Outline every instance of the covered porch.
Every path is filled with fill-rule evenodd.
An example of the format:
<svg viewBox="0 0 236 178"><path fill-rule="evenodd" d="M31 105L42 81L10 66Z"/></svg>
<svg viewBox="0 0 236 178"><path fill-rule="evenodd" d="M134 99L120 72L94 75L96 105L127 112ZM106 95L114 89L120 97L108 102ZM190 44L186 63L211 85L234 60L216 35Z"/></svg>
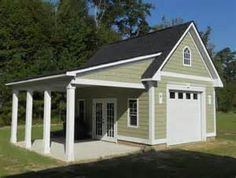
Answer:
<svg viewBox="0 0 236 178"><path fill-rule="evenodd" d="M54 158L66 161L83 161L97 159L105 157L121 155L138 151L140 148L117 144L117 138L114 139L115 135L116 123L116 111L112 109L116 104L115 98L111 98L105 101L107 105L112 103L115 105L110 105L110 112L113 113L114 124L110 129L106 128L107 132L101 134L98 128L99 124L94 124L93 119L92 121L90 138L85 140L77 140L74 138L79 136L75 131L78 126L79 122L76 122L76 99L80 100L75 97L80 97L80 90L86 90L86 88L99 87L104 87L104 93L106 88L105 87L126 89L145 90L145 86L142 84L106 81L87 79L79 79L74 76L69 76L65 74L60 74L51 76L43 77L21 81L6 84L12 87L12 116L11 137L10 139L11 143L16 144L20 146ZM51 137L51 92L66 92L66 114L65 137L55 139ZM33 98L33 92L44 92L43 138L32 143L31 135L32 129ZM18 109L18 95L20 91L26 91L26 105L25 128L25 138L23 142L17 142L17 131ZM90 103L91 107L95 107L99 110L99 102L104 104L104 100L97 99L95 103ZM103 122L101 117L99 121ZM95 112L99 114L98 110Z"/></svg>

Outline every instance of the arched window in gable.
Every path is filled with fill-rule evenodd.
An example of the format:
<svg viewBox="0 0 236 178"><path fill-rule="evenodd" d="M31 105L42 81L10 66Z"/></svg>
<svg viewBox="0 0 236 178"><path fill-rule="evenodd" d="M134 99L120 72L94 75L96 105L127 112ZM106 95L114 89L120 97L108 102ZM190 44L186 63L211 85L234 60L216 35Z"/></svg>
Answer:
<svg viewBox="0 0 236 178"><path fill-rule="evenodd" d="M189 47L185 47L183 50L183 65L186 66L191 66L191 51Z"/></svg>

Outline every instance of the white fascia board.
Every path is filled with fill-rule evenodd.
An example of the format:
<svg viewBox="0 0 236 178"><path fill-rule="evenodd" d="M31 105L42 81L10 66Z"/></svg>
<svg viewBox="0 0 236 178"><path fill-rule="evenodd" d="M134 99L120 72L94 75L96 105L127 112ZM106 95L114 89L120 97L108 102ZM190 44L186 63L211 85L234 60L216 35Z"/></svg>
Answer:
<svg viewBox="0 0 236 178"><path fill-rule="evenodd" d="M209 61L210 61L210 63L216 75L218 80L219 80L218 85L215 87L223 87L223 82L221 80L221 78L220 78L218 73L211 59L211 57L210 57L208 52L199 34L194 24L192 25L194 26L192 26L199 40L201 45L202 45L203 48L205 53L206 53L207 56Z"/></svg>
<svg viewBox="0 0 236 178"><path fill-rule="evenodd" d="M223 88L223 84L220 78L217 78L219 79L215 79L213 82L213 86L215 87L218 87Z"/></svg>
<svg viewBox="0 0 236 178"><path fill-rule="evenodd" d="M193 25L193 24L192 22L189 26L178 41L173 48L166 58L162 64L159 68L157 72L153 75L152 79L155 80L157 80L157 82L160 78L160 73L159 73L163 67L169 59L170 57L179 45L188 32L189 30Z"/></svg>
<svg viewBox="0 0 236 178"><path fill-rule="evenodd" d="M203 81L214 82L214 80L209 77L205 77L192 75L182 74L178 73L170 72L161 71L160 74L160 76L171 77L180 78L187 79L196 80Z"/></svg>
<svg viewBox="0 0 236 178"><path fill-rule="evenodd" d="M32 82L44 80L56 78L68 76L65 74L57 74L59 75L54 75L42 77L35 78L23 80L14 82L11 82L4 85L9 86L14 85L27 83Z"/></svg>
<svg viewBox="0 0 236 178"><path fill-rule="evenodd" d="M212 79L213 79L212 75L207 65L206 64L205 60L204 60L202 55L196 43L195 42L194 38L192 36L190 31L189 34L194 44L195 48L196 48L201 59L204 64L204 65Z"/></svg>
<svg viewBox="0 0 236 178"><path fill-rule="evenodd" d="M76 74L85 72L92 71L98 69L109 67L110 67L122 64L138 61L150 58L156 57L161 55L162 53L163 52L158 52L160 53L157 53L149 55L141 56L129 59L116 62L108 63L109 64L97 65L99 66L90 67L83 69L73 71L69 71L65 74L72 76L70 75L75 76L76 76Z"/></svg>
<svg viewBox="0 0 236 178"><path fill-rule="evenodd" d="M74 80L73 79L72 84L79 85L84 85L99 86L116 87L122 88L126 88L141 89L145 89L145 86L141 83L134 83L124 82L108 81L102 80L86 79L82 79L78 78Z"/></svg>

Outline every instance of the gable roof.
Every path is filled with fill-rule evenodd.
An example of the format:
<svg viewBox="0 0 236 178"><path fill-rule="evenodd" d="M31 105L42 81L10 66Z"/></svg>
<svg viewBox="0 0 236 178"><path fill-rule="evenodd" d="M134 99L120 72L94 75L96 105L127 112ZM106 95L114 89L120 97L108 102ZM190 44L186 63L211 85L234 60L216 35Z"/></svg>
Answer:
<svg viewBox="0 0 236 178"><path fill-rule="evenodd" d="M144 56L161 52L164 53L157 58L156 63L162 63L165 55L169 53L176 43L192 22L193 21L159 30L155 31L138 37L130 38L129 39L116 42L103 46L90 58L84 66L79 69L81 69L100 65L129 59L134 58L140 56ZM142 78L146 78L150 76L155 73L156 68L151 65L144 74ZM153 64L154 66L158 66L157 64Z"/></svg>

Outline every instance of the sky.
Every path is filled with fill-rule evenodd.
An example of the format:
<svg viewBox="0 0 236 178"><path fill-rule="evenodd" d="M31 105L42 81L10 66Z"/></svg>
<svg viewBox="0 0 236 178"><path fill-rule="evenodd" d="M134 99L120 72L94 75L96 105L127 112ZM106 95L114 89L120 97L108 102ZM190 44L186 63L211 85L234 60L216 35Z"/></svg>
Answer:
<svg viewBox="0 0 236 178"><path fill-rule="evenodd" d="M172 19L178 17L180 17L186 21L194 20L198 27L200 31L206 30L207 26L212 27L212 34L211 39L212 43L216 46L215 50L220 50L226 47L230 47L232 50L236 51L236 0L145 0L145 1L153 4L155 8L151 12L151 16L147 18L150 25L154 25L158 24L161 20L162 16L164 16L168 19Z"/></svg>

